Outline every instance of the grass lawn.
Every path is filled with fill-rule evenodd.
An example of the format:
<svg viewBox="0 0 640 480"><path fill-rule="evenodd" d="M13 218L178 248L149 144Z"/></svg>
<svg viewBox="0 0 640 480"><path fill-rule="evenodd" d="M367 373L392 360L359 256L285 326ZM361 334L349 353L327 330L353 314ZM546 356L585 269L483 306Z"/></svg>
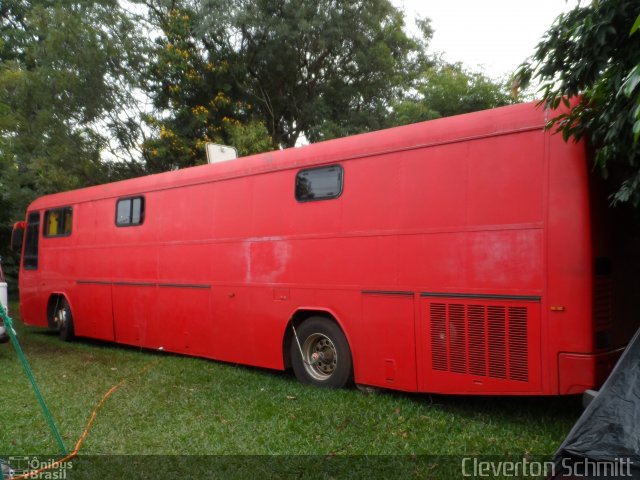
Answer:
<svg viewBox="0 0 640 480"><path fill-rule="evenodd" d="M83 458L101 458L100 468L130 468L134 462L144 462L137 470L150 468L149 464L170 455L188 464L175 467L177 475L195 465L217 462L217 470L243 471L242 478L256 478L252 472L281 466L286 471L275 476L301 478L312 470L320 478L344 478L350 472L382 472L370 462L384 462L397 473L396 459L409 465L404 473L417 478L455 478L440 467L449 461L460 472L459 455L551 457L581 412L578 398L489 398L402 394L393 392L365 395L354 389L331 391L298 384L293 375L82 340L63 344L54 333L22 326L17 320L18 337L69 451L73 448L97 402L109 388L127 376L134 376L106 401L76 461L82 467ZM57 448L12 345L0 345L0 455L57 455ZM140 376L138 371L151 361L156 363ZM129 457L92 457L98 455L133 455ZM11 309L15 321L17 309L15 303ZM172 469L165 465L161 472L168 473Z"/></svg>

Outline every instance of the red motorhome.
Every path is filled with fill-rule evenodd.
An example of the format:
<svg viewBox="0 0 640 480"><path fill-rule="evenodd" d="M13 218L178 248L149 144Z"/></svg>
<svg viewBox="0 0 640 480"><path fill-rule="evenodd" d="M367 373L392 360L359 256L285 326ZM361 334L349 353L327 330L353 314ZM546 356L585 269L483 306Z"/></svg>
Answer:
<svg viewBox="0 0 640 480"><path fill-rule="evenodd" d="M596 197L584 143L567 143L543 129L549 113L533 104L523 104L411 125L47 196L34 200L26 212L20 281L20 309L25 324L59 328L62 338L80 336L273 369L292 368L302 382L338 387L351 383L415 392L526 395L577 393L600 385L636 326L624 281L630 270L622 267L625 249Z"/></svg>

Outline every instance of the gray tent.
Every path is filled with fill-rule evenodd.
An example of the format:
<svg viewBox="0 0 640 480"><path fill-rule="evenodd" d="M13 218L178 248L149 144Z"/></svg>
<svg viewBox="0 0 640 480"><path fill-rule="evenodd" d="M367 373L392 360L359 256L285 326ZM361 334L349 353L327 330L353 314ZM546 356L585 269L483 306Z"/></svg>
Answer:
<svg viewBox="0 0 640 480"><path fill-rule="evenodd" d="M597 395L587 407L570 432L554 457L556 469L554 478L640 479L640 330L638 330Z"/></svg>

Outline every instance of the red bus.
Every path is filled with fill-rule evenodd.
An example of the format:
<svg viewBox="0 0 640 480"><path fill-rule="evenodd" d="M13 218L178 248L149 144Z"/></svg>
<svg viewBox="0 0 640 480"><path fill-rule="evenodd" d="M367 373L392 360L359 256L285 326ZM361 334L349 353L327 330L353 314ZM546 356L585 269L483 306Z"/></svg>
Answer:
<svg viewBox="0 0 640 480"><path fill-rule="evenodd" d="M292 368L301 382L339 388L350 383L414 392L533 395L577 393L600 385L636 326L626 280L631 272L619 258L626 250L596 199L584 143L568 143L544 130L548 113L532 104L522 104L401 127L47 196L35 200L26 211L19 285L21 317L27 325L59 328L63 340L74 335L272 369Z"/></svg>

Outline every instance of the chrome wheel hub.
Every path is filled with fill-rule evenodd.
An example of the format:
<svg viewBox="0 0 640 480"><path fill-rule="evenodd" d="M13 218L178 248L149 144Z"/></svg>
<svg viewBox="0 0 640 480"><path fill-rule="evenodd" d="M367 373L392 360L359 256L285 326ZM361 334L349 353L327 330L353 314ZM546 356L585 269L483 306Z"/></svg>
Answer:
<svg viewBox="0 0 640 480"><path fill-rule="evenodd" d="M59 309L54 317L54 321L55 325L59 328L62 328L67 322L67 314L66 309Z"/></svg>
<svg viewBox="0 0 640 480"><path fill-rule="evenodd" d="M305 368L310 376L318 380L326 380L332 375L336 368L338 359L336 348L331 339L324 335L319 333L314 333L306 338L302 347L302 351Z"/></svg>

